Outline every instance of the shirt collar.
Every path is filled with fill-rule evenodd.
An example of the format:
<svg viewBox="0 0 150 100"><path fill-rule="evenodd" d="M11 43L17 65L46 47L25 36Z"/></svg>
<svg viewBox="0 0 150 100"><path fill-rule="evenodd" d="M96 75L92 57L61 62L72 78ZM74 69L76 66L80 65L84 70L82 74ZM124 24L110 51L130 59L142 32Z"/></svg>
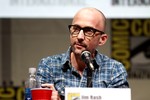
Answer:
<svg viewBox="0 0 150 100"><path fill-rule="evenodd" d="M71 46L70 46L67 51L64 55L63 59L62 60L62 66L63 64L62 68L65 70L69 68L70 68L70 58L71 50Z"/></svg>
<svg viewBox="0 0 150 100"><path fill-rule="evenodd" d="M70 68L70 58L71 50L71 46L70 46L64 56L64 60L63 58L62 63L63 66L62 67L63 69L67 69ZM101 65L103 61L102 62L103 58L101 54L100 55L97 49L96 51L95 58L93 59L93 63L96 68L100 66Z"/></svg>

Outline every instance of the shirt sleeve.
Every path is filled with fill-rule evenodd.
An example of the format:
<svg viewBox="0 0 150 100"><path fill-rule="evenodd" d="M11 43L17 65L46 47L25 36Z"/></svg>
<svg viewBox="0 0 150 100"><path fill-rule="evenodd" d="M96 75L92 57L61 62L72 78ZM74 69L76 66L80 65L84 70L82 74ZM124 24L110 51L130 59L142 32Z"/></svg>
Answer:
<svg viewBox="0 0 150 100"><path fill-rule="evenodd" d="M50 67L48 65L47 59L45 58L41 60L38 66L37 71L37 76L35 76L39 79L38 80L41 84L48 83L52 84L53 82L52 76L50 75L52 75L51 72Z"/></svg>
<svg viewBox="0 0 150 100"><path fill-rule="evenodd" d="M112 72L112 75L110 85L109 83L108 88L129 88L129 85L127 79L127 72L124 66L120 63L116 64L114 64Z"/></svg>

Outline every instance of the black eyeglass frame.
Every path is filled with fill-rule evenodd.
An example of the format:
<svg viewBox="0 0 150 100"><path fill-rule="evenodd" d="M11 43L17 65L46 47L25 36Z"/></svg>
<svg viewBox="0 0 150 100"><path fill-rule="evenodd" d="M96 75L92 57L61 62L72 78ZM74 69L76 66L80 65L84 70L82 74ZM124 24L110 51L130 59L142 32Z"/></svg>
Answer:
<svg viewBox="0 0 150 100"><path fill-rule="evenodd" d="M82 29L85 36L89 36L87 35L86 35L84 30L87 28L88 28L93 31L93 34L88 37L92 37L96 32L100 32L100 35L105 34L104 32L91 27L83 27L83 28L78 25L68 25L69 30L72 35L73 33L72 34L70 28L73 26L75 26L79 28L81 30L78 32L80 32ZM79 33L78 33L78 34L79 34Z"/></svg>

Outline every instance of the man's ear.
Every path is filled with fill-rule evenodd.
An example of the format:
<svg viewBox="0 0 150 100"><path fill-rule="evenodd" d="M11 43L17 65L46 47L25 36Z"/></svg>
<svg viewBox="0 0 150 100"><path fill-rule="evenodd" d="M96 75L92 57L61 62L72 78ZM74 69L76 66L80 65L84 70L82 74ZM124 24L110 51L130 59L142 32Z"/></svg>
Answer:
<svg viewBox="0 0 150 100"><path fill-rule="evenodd" d="M102 34L99 40L99 46L101 46L106 43L108 37L107 34Z"/></svg>

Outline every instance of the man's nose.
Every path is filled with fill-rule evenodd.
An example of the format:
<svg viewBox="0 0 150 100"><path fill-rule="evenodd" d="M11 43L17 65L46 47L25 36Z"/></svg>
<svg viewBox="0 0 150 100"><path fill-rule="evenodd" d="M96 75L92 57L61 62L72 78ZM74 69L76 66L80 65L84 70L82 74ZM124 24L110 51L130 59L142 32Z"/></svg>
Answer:
<svg viewBox="0 0 150 100"><path fill-rule="evenodd" d="M84 39L85 37L83 29L82 31L81 29L77 37L79 39Z"/></svg>

